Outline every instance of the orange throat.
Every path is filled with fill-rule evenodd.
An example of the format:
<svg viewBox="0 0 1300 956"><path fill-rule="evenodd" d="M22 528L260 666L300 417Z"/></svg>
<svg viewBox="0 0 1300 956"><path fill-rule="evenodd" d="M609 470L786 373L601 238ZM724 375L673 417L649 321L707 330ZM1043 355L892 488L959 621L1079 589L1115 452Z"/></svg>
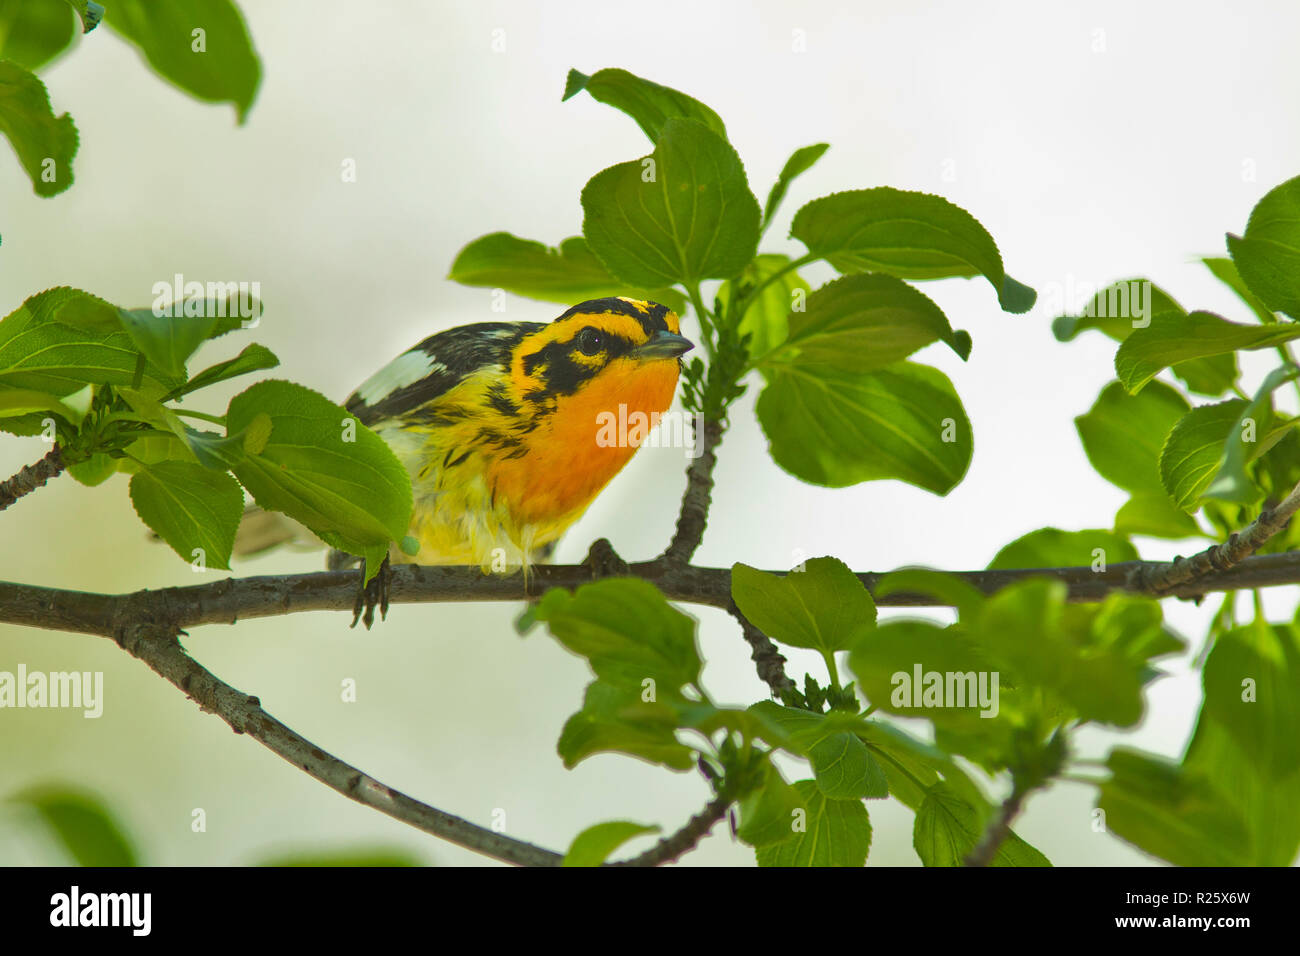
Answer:
<svg viewBox="0 0 1300 956"><path fill-rule="evenodd" d="M650 426L670 406L680 372L677 360L640 361L619 358L573 395L558 397L554 411L542 421L526 456L496 461L487 474L495 499L511 502L516 525L566 526L578 517L607 483L626 465L645 438Z"/></svg>

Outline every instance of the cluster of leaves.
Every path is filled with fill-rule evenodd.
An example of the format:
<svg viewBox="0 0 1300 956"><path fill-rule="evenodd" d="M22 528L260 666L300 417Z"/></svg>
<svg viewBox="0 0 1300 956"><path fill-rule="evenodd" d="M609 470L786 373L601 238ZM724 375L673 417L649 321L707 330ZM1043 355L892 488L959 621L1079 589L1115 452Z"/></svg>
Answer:
<svg viewBox="0 0 1300 956"><path fill-rule="evenodd" d="M603 750L629 754L681 772L699 765L716 793L740 802L739 838L755 847L759 864L864 864L871 842L866 800L893 797L915 811L914 847L926 865L958 865L975 846L996 810L963 765L1010 776L1013 797L1022 797L1089 764L1072 756L1071 737L1085 724L1132 728L1143 717L1143 688L1160 674L1151 661L1183 649L1152 599L1118 594L1089 607L1068 605L1060 582L1031 578L987 598L956 579L929 572L897 572L876 593L924 592L958 607L955 625L905 619L877 623L873 599L854 575L833 559L820 559L780 578L736 565L732 598L750 621L781 644L818 650L827 664L827 687L808 674L802 692L740 710L714 704L702 689L691 621L646 584L614 580L547 596L533 613L567 648L589 659L597 678L558 742L567 766ZM632 116L655 145L651 155L599 172L582 192L583 233L553 249L499 232L473 242L456 258L452 279L563 301L629 291L695 311L710 362L687 367L687 405L721 419L751 370L765 382L756 408L776 462L796 476L828 487L894 477L943 494L959 481L970 459L970 425L946 376L906 359L920 347L942 341L965 359L972 343L929 298L902 280L984 275L1008 311L1028 310L1034 293L1006 276L992 239L968 214L937 197L882 188L839 193L810 202L795 214L790 234L809 249L806 255L758 254L758 243L793 179L818 160L825 144L795 151L760 211L717 113L692 98L616 69L571 76L565 98L582 90ZM990 568L1074 566L1138 559L1130 534L1221 539L1247 523L1261 500L1285 493L1300 477L1300 440L1271 405L1272 390L1297 378L1284 343L1300 334L1272 313L1296 308L1297 192L1287 183L1259 203L1243 238L1229 237L1230 258L1206 263L1247 301L1262 325L1245 327L1206 313L1186 313L1160 290L1123 282L1099 294L1084 315L1056 321L1059 338L1094 327L1120 340L1116 381L1077 427L1098 472L1133 493L1111 529L1032 532L1000 551ZM1121 747L1106 762L1110 777L1095 781L1109 829L1150 853L1178 862L1286 862L1300 849L1300 827L1284 817L1297 792L1296 718L1281 689L1300 677L1293 626L1235 625L1228 602L1219 618L1198 730L1181 764ZM899 691L928 674L998 680L993 706ZM573 841L570 863L600 863L624 841L656 828L620 820L590 828ZM1235 350L1276 346L1286 361L1250 396L1240 390ZM1042 855L1014 835L996 851L996 864L1046 864ZM814 292L796 270L820 258L844 275ZM1194 410L1174 385L1152 380L1166 369L1193 393L1233 399ZM883 714L929 721L934 743L913 738ZM774 759L806 760L812 777L787 784ZM699 288L705 279L723 280L710 311ZM836 654L845 654L856 683L841 685ZM1255 759L1224 753L1249 736ZM1202 507L1213 530L1204 530L1191 515ZM1232 764L1231 783L1214 769Z"/></svg>
<svg viewBox="0 0 1300 956"><path fill-rule="evenodd" d="M745 616L784 646L817 650L827 663L829 684L824 688L808 675L805 695L787 705L764 700L743 710L717 705L703 690L693 622L644 581L605 579L570 593L552 590L528 616L545 622L560 644L589 660L596 679L560 736L558 750L567 767L603 751L629 755L678 771L702 768L714 791L740 803L738 838L754 847L759 865L864 865L872 842L868 802L891 797L914 811L913 846L925 866L961 866L996 811L964 763L992 774L1007 772L1021 796L1092 765L1074 758L1070 738L1085 724L1130 729L1144 717L1143 689L1161 673L1151 662L1182 650L1184 644L1163 625L1158 601L1119 593L1091 606L1066 604L1064 586L1048 578L1026 579L988 598L956 577L921 570L895 572L881 580L876 594L927 594L956 605L959 619L950 626L903 618L877 622L874 599L846 565L821 557L782 577L737 564L732 571L732 596ZM1106 828L1159 858L1186 865L1286 865L1300 848L1300 823L1293 811L1300 794L1300 705L1293 692L1300 678L1300 625L1255 623L1223 632L1204 670L1205 701L1194 736L1181 763L1121 746L1105 761L1110 777L1095 781ZM995 567L1019 558L1051 563L1107 543L1108 532L1063 533L1047 529L1010 544ZM572 865L598 865L626 841L659 828L629 821L610 821L585 830L573 842L566 860ZM992 865L1050 865L1042 854L1014 833L998 847ZM934 743L915 737L881 714L929 721ZM773 758L806 763L812 775L789 784ZM856 682L840 685L837 654L844 654ZM1254 693L1243 699L1241 675L1251 675Z"/></svg>
<svg viewBox="0 0 1300 956"><path fill-rule="evenodd" d="M1061 341L1093 329L1119 342L1114 361L1117 378L1075 423L1086 454L1098 473L1131 495L1114 517L1113 531L1090 532L1067 563L1087 564L1084 547L1101 547L1114 556L1130 535L1222 542L1249 523L1265 504L1276 504L1300 483L1300 420L1274 408L1275 391L1300 379L1289 345L1300 333L1300 177L1271 189L1253 209L1243 235L1226 235L1227 257L1205 257L1202 263L1240 299L1251 322L1241 324L1202 309L1188 312L1167 293L1140 277L1117 283L1099 292L1079 315L1057 317L1053 328ZM1212 621L1203 673L1205 697L1196 730L1180 762L1120 749L1108 760L1113 776L1103 787L1101 803L1112 829L1148 852L1185 865L1285 865L1293 861L1300 846L1300 746L1300 706L1300 637L1293 622L1268 623L1257 600L1254 620L1237 622L1235 593L1229 593ZM1243 384L1237 352L1275 349L1281 361L1252 388ZM1291 551L1300 545L1300 529L1295 522L1264 545L1263 552Z"/></svg>
<svg viewBox="0 0 1300 956"><path fill-rule="evenodd" d="M702 691L693 622L642 581L606 580L581 588L575 595L553 590L533 612L565 647L587 658L597 678L559 739L559 751L568 766L603 750L630 754L682 772L702 762L715 790L740 802L739 838L754 847L760 865L864 865L872 837L866 801L894 798L915 812L914 847L925 865L959 865L974 847L995 808L953 756L962 756L992 774L1007 769L1023 793L1042 786L1066 768L1069 732L1088 722L1132 727L1142 716L1141 687L1156 674L1148 662L1182 646L1161 624L1159 608L1153 601L1117 596L1095 606L1066 606L1060 583L1030 579L989 599L957 579L931 572L899 572L884 579L877 593L920 592L951 600L959 607L959 623L945 628L919 619L878 622L873 597L845 564L822 557L784 577L737 565L732 572L732 597L748 619L783 645L819 651L827 664L829 685L822 689L811 676L796 707L763 700L744 710L717 706ZM981 702L975 684L961 705L932 700L919 675L969 674L977 683L995 675L1000 684ZM1048 865L1043 855L1014 835L997 850L998 865ZM870 716L877 711L932 721L936 743L925 743L889 721ZM789 784L772 761L776 753L809 764L812 776ZM836 659L843 652L857 683L841 684ZM918 679L914 690L904 690L901 676Z"/></svg>
<svg viewBox="0 0 1300 956"><path fill-rule="evenodd" d="M233 397L222 416L184 408L197 391L238 376L275 367L279 359L262 345L250 344L236 355L190 375L186 365L201 344L257 322L262 305L244 298L188 299L165 308L123 309L80 290L61 287L32 296L0 322L0 430L57 441L68 472L82 484L97 485L119 471L131 474L130 497L142 520L195 567L227 569L247 490L261 507L290 515L335 548L364 557L373 575L393 541L405 541L413 500L409 475L384 442L337 405L310 389L282 380L261 381ZM222 427L220 432L192 427L185 418Z"/></svg>
<svg viewBox="0 0 1300 956"><path fill-rule="evenodd" d="M450 278L469 285L498 288L530 298L567 303L618 293L657 300L679 311L692 304L708 363L698 358L686 366L686 406L720 421L755 369L765 382L756 410L777 464L802 480L833 487L893 477L943 495L958 483L969 465L972 448L970 424L951 381L935 368L906 361L915 351L941 341L965 359L971 350L970 335L953 329L938 305L906 280L984 276L1007 311L1027 312L1035 293L1006 275L995 241L969 213L937 196L882 187L842 192L816 199L796 211L790 234L809 250L797 258L757 250L793 180L811 167L828 148L824 143L795 150L762 205L750 190L743 165L717 112L687 95L614 68L589 75L570 71L564 98L585 92L633 118L654 146L650 154L597 172L582 190L583 236L564 239L555 249L502 231L483 236L463 248L452 265ZM799 274L799 268L822 259L843 275L813 292ZM709 309L700 283L721 280Z"/></svg>
<svg viewBox="0 0 1300 956"><path fill-rule="evenodd" d="M132 46L158 75L200 100L233 103L240 123L245 120L259 86L261 68L239 8L230 0L169 0L165 3L152 3L147 0L111 0L105 5L85 0L0 0L0 134L8 139L38 196L55 196L73 185L72 163L79 144L76 126L68 114L55 115L47 89L36 73L72 47L78 29L87 34L102 23Z"/></svg>
<svg viewBox="0 0 1300 956"><path fill-rule="evenodd" d="M1097 472L1132 495L1114 518L1117 532L1175 539L1194 537L1218 539L1248 523L1265 500L1279 501L1300 481L1300 420L1275 411L1273 393L1300 378L1288 343L1300 336L1300 314L1300 223L1300 181L1299 177L1274 188L1254 207L1244 237L1227 236L1231 258L1206 257L1203 264L1241 299L1255 323L1245 325L1206 311L1187 312L1167 293L1143 279L1125 280L1099 292L1079 316L1061 316L1053 327L1063 341L1087 330L1097 330L1120 342L1115 357L1117 380L1106 387L1090 411L1075 421L1086 452ZM1276 348L1282 362L1251 391L1243 387L1236 352ZM1296 545L1298 529L1274 539L1267 548L1287 551ZM1193 407L1193 395L1217 400ZM1167 369L1172 382L1156 378ZM1195 520L1199 512L1209 527Z"/></svg>

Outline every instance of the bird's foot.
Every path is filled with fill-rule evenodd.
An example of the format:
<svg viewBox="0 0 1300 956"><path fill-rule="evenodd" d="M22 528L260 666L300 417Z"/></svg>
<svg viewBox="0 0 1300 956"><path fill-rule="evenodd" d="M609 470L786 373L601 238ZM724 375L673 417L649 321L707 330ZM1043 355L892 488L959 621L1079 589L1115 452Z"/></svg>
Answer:
<svg viewBox="0 0 1300 956"><path fill-rule="evenodd" d="M354 614L351 627L355 628L359 620L363 622L367 630L371 629L374 619L375 608L379 607L381 620L386 619L389 603L392 569L387 555L374 577L367 583L365 582L366 562L362 561L361 578L362 584L358 589L353 610Z"/></svg>

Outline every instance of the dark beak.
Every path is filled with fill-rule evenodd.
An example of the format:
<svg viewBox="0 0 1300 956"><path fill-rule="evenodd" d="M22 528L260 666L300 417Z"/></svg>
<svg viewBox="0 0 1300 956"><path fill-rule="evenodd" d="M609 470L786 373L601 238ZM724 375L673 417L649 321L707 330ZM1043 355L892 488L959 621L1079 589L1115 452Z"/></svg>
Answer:
<svg viewBox="0 0 1300 956"><path fill-rule="evenodd" d="M665 331L657 331L651 337L648 342L632 350L631 354L634 358L644 361L676 358L693 348L694 344L688 339L680 335Z"/></svg>

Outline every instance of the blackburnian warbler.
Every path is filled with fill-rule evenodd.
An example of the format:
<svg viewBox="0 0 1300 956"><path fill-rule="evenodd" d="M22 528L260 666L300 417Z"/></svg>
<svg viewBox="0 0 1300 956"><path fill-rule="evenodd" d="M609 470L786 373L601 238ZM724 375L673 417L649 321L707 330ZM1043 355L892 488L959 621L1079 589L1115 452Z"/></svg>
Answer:
<svg viewBox="0 0 1300 956"><path fill-rule="evenodd" d="M491 571L530 565L548 554L556 541L636 452L640 441L603 442L596 440L602 413L636 413L655 418L670 406L681 369L680 357L694 345L680 334L678 316L663 305L618 296L582 302L549 323L493 322L455 327L427 338L372 376L345 401L345 409L385 440L412 476L414 508L410 532L420 546L414 557L391 548L390 561L429 564L477 564ZM244 517L234 553L248 555L301 536L284 516L254 511Z"/></svg>

